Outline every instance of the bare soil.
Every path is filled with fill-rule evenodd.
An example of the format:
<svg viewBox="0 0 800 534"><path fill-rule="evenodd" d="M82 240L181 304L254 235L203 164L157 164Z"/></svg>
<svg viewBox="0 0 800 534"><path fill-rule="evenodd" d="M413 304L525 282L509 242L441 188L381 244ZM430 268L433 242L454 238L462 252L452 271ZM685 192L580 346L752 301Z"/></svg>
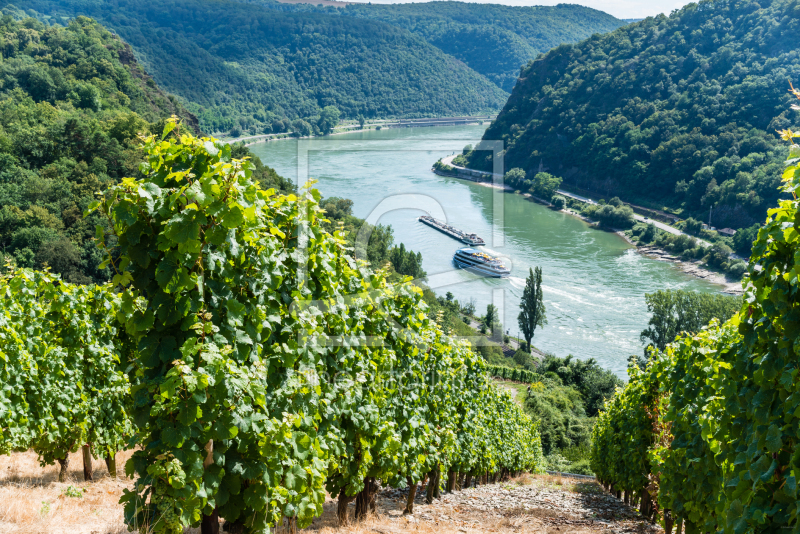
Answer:
<svg viewBox="0 0 800 534"><path fill-rule="evenodd" d="M468 534L481 532L510 533L528 532L545 534L566 533L586 534L659 533L664 531L642 520L637 512L601 489L595 482L545 475L524 475L506 482L484 485L446 494L429 505L424 502L424 487L418 490L413 516L403 516L408 489L381 489L376 500L376 512L362 523L340 527L336 518L336 500L328 498L324 506L324 514L304 530L309 533L330 534L392 534L405 533L434 534ZM103 462L96 459L93 464L93 482L84 482L80 452L71 456L68 482L58 483L56 466L41 467L32 452L0 456L0 534L122 534L128 531L123 521L123 507L117 503L124 489L132 487L133 481L123 476L117 479L110 478ZM119 454L119 471L123 472L124 463L131 455L131 451ZM184 534L198 534L200 529L187 529Z"/></svg>

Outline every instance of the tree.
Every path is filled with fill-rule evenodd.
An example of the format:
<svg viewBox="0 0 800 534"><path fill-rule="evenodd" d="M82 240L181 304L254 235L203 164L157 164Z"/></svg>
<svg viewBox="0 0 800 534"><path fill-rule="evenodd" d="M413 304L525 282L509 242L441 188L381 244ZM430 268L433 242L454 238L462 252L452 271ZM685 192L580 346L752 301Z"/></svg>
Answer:
<svg viewBox="0 0 800 534"><path fill-rule="evenodd" d="M513 361L517 364L529 370L534 370L535 366L534 361L531 355L527 352L520 349L515 352L513 356Z"/></svg>
<svg viewBox="0 0 800 534"><path fill-rule="evenodd" d="M518 167L510 169L505 175L504 178L504 183L516 188L523 188L526 178L526 174L524 170Z"/></svg>
<svg viewBox="0 0 800 534"><path fill-rule="evenodd" d="M686 233L697 236L702 229L702 222L690 217L684 222L684 229Z"/></svg>
<svg viewBox="0 0 800 534"><path fill-rule="evenodd" d="M492 324L497 321L497 309L494 305L490 304L487 307L486 315L484 317L484 325L489 328L491 328Z"/></svg>
<svg viewBox="0 0 800 534"><path fill-rule="evenodd" d="M467 303L462 306L461 312L468 316L473 316L476 310L476 302L474 297L471 297Z"/></svg>
<svg viewBox="0 0 800 534"><path fill-rule="evenodd" d="M536 196L544 200L549 201L561 185L562 179L545 172L540 172L535 175L533 179L533 183L531 191Z"/></svg>
<svg viewBox="0 0 800 534"><path fill-rule="evenodd" d="M525 339L527 345L530 346L536 327L539 326L543 327L547 323L546 316L546 309L544 304L541 286L542 280L542 271L540 267L536 267L534 272L534 270L529 269L529 275L526 280L526 284L520 304L521 313L518 316L519 325Z"/></svg>
<svg viewBox="0 0 800 534"><path fill-rule="evenodd" d="M296 137L306 137L310 136L314 132L310 124L304 120L298 119L292 122L292 126L293 132Z"/></svg>
<svg viewBox="0 0 800 534"><path fill-rule="evenodd" d="M365 127L366 121L365 117L363 115L359 114L357 118L358 124L359 122L359 126L362 130Z"/></svg>
<svg viewBox="0 0 800 534"><path fill-rule="evenodd" d="M739 254L746 257L750 256L752 246L758 234L761 225L757 223L753 225L753 226L739 230L734 234L733 239L734 250Z"/></svg>
<svg viewBox="0 0 800 534"><path fill-rule="evenodd" d="M654 293L645 295L648 311L652 313L648 328L641 332L641 341L647 344L645 355L651 346L663 351L681 332L697 333L714 318L719 319L721 323L726 321L738 311L741 305L741 298L716 294L705 294L682 290L661 290Z"/></svg>
<svg viewBox="0 0 800 534"><path fill-rule="evenodd" d="M320 112L320 116L317 124L320 130L324 134L328 134L332 132L335 126L339 123L340 117L340 110L334 106L325 106Z"/></svg>

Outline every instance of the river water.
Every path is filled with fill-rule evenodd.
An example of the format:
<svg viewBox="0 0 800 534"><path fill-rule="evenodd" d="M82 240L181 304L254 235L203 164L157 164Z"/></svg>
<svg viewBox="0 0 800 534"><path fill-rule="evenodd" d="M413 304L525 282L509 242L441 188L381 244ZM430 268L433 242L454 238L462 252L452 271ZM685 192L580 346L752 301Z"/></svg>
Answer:
<svg viewBox="0 0 800 534"><path fill-rule="evenodd" d="M649 319L643 295L661 289L680 288L706 292L719 292L719 287L682 273L676 266L641 256L619 236L594 229L573 216L553 211L521 196L466 181L434 175L430 169L435 160L478 142L486 126L393 129L338 135L311 141L281 140L252 146L252 151L282 175L293 180L312 177L324 197L344 197L354 200L354 215L393 226L395 241L423 254L423 266L436 293L442 295L449 291L462 303L474 299L481 315L491 302L501 308L504 329L517 336L518 307L528 270L536 265L543 268L543 288L548 324L536 331L532 344L541 350L563 356L571 354L580 359L594 358L604 367L624 378L629 355L643 353L639 336ZM506 279L481 278L453 267L452 255L462 244L416 220L426 211L458 228L477 233L487 241L487 249L507 257L512 269L512 276Z"/></svg>

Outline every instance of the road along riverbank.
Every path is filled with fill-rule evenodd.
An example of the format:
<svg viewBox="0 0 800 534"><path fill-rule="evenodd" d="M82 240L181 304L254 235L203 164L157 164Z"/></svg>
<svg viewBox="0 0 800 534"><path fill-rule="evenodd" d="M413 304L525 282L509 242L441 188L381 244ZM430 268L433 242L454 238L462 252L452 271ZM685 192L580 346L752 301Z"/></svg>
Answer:
<svg viewBox="0 0 800 534"><path fill-rule="evenodd" d="M701 261L685 261L673 255L668 251L652 246L640 246L628 238L622 231L611 230L633 246L637 252L653 259L674 263L682 272L723 287L722 292L735 295L742 295L743 291L740 280L732 280L724 274L705 268ZM498 174L478 171L451 163L458 154L454 154L445 157L440 160L443 165L432 168L433 172L439 175L472 181L484 186L501 189L507 192L516 192L512 187L495 183L494 179L503 176ZM675 235L685 235L693 239L701 246L705 248L710 247L711 243L685 233L671 226L639 214L634 213L634 217L637 222L652 224L660 230ZM557 193L563 196L588 204L596 204L595 200L558 188ZM600 229L597 223L568 208L563 208L562 212L575 216L595 227ZM546 205L554 209L550 203L526 193L521 195Z"/></svg>

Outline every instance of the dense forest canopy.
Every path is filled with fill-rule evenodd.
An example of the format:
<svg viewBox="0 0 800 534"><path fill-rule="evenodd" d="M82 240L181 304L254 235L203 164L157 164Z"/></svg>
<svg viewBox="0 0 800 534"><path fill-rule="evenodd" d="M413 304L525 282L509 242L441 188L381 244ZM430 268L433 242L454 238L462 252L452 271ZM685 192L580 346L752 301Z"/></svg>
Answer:
<svg viewBox="0 0 800 534"><path fill-rule="evenodd" d="M521 167L533 174L542 167L564 178L564 187L579 187L631 201L672 208L686 216L693 215L707 222L710 210L713 226L743 228L764 220L767 208L776 203L785 150L776 144L775 130L795 125L796 118L789 114L788 80L800 81L800 54L797 50L800 4L795 0L751 1L715 0L689 5L669 16L652 17L605 35L596 35L576 45L562 45L527 66L501 114L484 135L487 140L503 139L506 145L505 168ZM476 151L469 157L472 166L488 169L487 152Z"/></svg>
<svg viewBox="0 0 800 534"><path fill-rule="evenodd" d="M205 132L272 133L292 129L291 121L316 117L325 106L336 106L344 118L404 116L409 117L470 114L500 109L508 94L475 71L408 31L379 21L367 21L319 12L279 12L259 5L217 0L200 0L188 3L177 0L103 0L91 3L80 0L28 0L25 5L52 16L89 15L113 30L134 47L142 63L163 88L183 98L187 108L198 116Z"/></svg>
<svg viewBox="0 0 800 534"><path fill-rule="evenodd" d="M462 61L506 91L511 91L523 66L539 54L563 43L575 42L597 33L610 32L625 23L606 13L583 6L567 4L525 7L445 1L439 1L399 4L350 4L343 8L314 6L307 4L285 4L272 0L249 0L255 3L279 10L292 11L317 11L382 21L408 30L424 39L446 53Z"/></svg>
<svg viewBox="0 0 800 534"><path fill-rule="evenodd" d="M461 60L505 90L511 92L520 73L520 69L539 54L564 43L576 42L597 33L605 33L622 26L623 22L606 13L583 6L563 4L552 7L539 6L525 7L445 1L419 3L376 5L350 4L342 14L380 20L405 28L419 35L445 52Z"/></svg>
<svg viewBox="0 0 800 534"><path fill-rule="evenodd" d="M142 157L136 134L162 130L164 120L172 115L181 116L183 129L197 131L197 119L184 109L174 97L163 92L137 63L129 46L94 21L79 16L65 27L48 25L26 15L42 15L7 6L0 19L0 271L5 260L11 260L19 267L49 268L70 282L83 283L105 281L109 276L108 270L100 268L102 253L93 242L96 226L106 222L96 215L82 216L97 194L126 176L136 176ZM265 188L289 189L291 185L259 161L254 161L254 178ZM238 146L232 150L236 158L250 155L246 147Z"/></svg>
<svg viewBox="0 0 800 534"><path fill-rule="evenodd" d="M46 264L71 281L82 282L105 279L107 273L98 270L100 252L91 240L100 221L97 217L82 218L83 212L105 184L135 172L139 159L131 143L139 133L173 114L182 115L187 128L196 122L173 98L160 91L136 63L129 47L99 25L85 18L78 18L65 27L49 27L32 18L16 21L12 15L24 15L17 10L8 8L0 19L0 210L0 262L10 258L22 267L42 267Z"/></svg>

